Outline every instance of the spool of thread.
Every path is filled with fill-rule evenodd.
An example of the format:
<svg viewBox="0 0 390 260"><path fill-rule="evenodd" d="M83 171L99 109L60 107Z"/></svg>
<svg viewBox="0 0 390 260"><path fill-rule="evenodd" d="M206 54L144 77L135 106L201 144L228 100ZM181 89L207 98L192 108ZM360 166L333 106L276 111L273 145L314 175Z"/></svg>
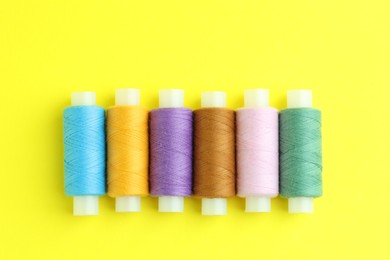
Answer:
<svg viewBox="0 0 390 260"><path fill-rule="evenodd" d="M204 92L202 95L202 109L194 111L194 192L195 196L202 198L202 215L226 215L227 209L227 198L235 195L235 116L234 111L226 108L226 94L223 92Z"/></svg>
<svg viewBox="0 0 390 260"><path fill-rule="evenodd" d="M115 101L115 106L107 110L107 164L108 186L108 195L115 198L116 202L116 212L139 212L141 208L140 196L144 196L148 195L148 169L149 165L148 140L148 111L144 108L140 106L140 93L139 89L120 89L116 90Z"/></svg>
<svg viewBox="0 0 390 260"><path fill-rule="evenodd" d="M64 154L65 176L65 189L66 195L74 197L73 213L77 216L86 215L98 215L98 196L106 194L105 157L105 112L103 108L95 106L96 96L94 92L76 92L72 94L72 106L65 109L63 117L64 123Z"/></svg>
<svg viewBox="0 0 390 260"><path fill-rule="evenodd" d="M279 191L279 146L278 141L279 137L278 120L278 110L274 108L269 107L269 94L268 90L262 89L254 89L250 90L246 90L244 98L245 103L245 107L236 111L236 136L237 170L237 192L238 196L246 198L246 212L271 212L271 198L277 196Z"/></svg>
<svg viewBox="0 0 390 260"><path fill-rule="evenodd" d="M294 90L288 92L288 109L281 111L280 118L280 192L282 197L288 198L289 213L313 213L313 198L318 197L322 195L322 161L321 138L321 111L312 108L312 92L309 90Z"/></svg>
<svg viewBox="0 0 390 260"><path fill-rule="evenodd" d="M150 115L150 181L151 195L158 196L160 212L184 212L184 197L192 195L192 176L193 168L192 164L193 150L193 111L184 107L184 91L180 90L161 90L159 93L159 108L152 111Z"/></svg>

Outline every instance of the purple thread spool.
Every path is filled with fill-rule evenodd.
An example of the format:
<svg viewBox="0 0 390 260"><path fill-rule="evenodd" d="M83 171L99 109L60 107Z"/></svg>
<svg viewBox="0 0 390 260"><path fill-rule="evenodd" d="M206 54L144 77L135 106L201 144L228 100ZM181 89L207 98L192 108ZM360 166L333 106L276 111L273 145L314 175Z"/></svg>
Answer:
<svg viewBox="0 0 390 260"><path fill-rule="evenodd" d="M159 93L160 104L158 109L153 110L150 114L150 183L151 195L159 197L159 212L184 212L184 196L192 196L192 173L193 169L192 165L193 135L193 111L183 107L184 99L184 92L181 90L161 90Z"/></svg>

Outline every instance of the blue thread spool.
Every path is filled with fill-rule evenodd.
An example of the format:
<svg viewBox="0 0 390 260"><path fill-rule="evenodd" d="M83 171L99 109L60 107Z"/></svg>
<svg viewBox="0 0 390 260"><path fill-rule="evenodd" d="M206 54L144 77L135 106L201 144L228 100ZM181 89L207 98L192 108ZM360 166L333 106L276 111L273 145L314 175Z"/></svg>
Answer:
<svg viewBox="0 0 390 260"><path fill-rule="evenodd" d="M98 196L106 194L105 157L105 112L103 108L95 106L96 100L96 94L93 92L76 92L72 94L72 106L65 109L64 114L64 124L65 174L65 189L66 195L74 197L73 212L74 215L98 215Z"/></svg>

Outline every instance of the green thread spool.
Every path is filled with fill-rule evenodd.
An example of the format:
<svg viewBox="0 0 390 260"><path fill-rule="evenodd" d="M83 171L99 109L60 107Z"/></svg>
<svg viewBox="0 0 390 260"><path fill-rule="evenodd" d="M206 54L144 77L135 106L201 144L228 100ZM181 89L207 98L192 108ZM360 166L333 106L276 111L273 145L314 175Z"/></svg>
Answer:
<svg viewBox="0 0 390 260"><path fill-rule="evenodd" d="M312 98L311 90L295 90L288 92L288 109L281 111L280 116L280 192L281 196L289 199L289 213L313 213L313 198L318 197L322 195L322 159L321 136L321 111L311 108Z"/></svg>

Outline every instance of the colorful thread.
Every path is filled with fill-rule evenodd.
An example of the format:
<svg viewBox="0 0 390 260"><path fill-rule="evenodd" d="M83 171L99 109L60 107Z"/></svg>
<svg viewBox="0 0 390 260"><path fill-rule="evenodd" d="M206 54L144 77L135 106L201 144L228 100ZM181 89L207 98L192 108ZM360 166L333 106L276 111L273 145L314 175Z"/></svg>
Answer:
<svg viewBox="0 0 390 260"><path fill-rule="evenodd" d="M286 198L297 197L318 197L322 195L322 161L321 138L321 113L319 110L310 108L292 108L281 111L280 116L280 188L281 196Z"/></svg>
<svg viewBox="0 0 390 260"><path fill-rule="evenodd" d="M247 108L239 109L236 113L236 127L237 179L237 190L238 196L244 197L251 196L261 196L274 197L278 195L279 189L279 154L278 137L279 133L278 126L278 111L273 108L263 107L265 108Z"/></svg>
<svg viewBox="0 0 390 260"><path fill-rule="evenodd" d="M235 196L235 114L233 110L222 108L205 108L194 111L194 195L198 197L209 198L223 198Z"/></svg>
<svg viewBox="0 0 390 260"><path fill-rule="evenodd" d="M192 174L193 170L192 161L193 153L192 149L193 143L193 114L192 110L184 108L160 108L152 111L150 115L150 182L151 194L155 196L190 196L192 193Z"/></svg>
<svg viewBox="0 0 390 260"><path fill-rule="evenodd" d="M106 193L105 158L106 160L105 133L105 112L103 108L96 106L75 106L66 108L63 115L64 123L64 149L65 181L65 193L70 196L103 195Z"/></svg>
<svg viewBox="0 0 390 260"><path fill-rule="evenodd" d="M108 186L108 195L112 197L123 196L144 196L148 195L148 173L149 161L148 124L148 112L145 108L138 106L116 106L107 110L107 164Z"/></svg>

